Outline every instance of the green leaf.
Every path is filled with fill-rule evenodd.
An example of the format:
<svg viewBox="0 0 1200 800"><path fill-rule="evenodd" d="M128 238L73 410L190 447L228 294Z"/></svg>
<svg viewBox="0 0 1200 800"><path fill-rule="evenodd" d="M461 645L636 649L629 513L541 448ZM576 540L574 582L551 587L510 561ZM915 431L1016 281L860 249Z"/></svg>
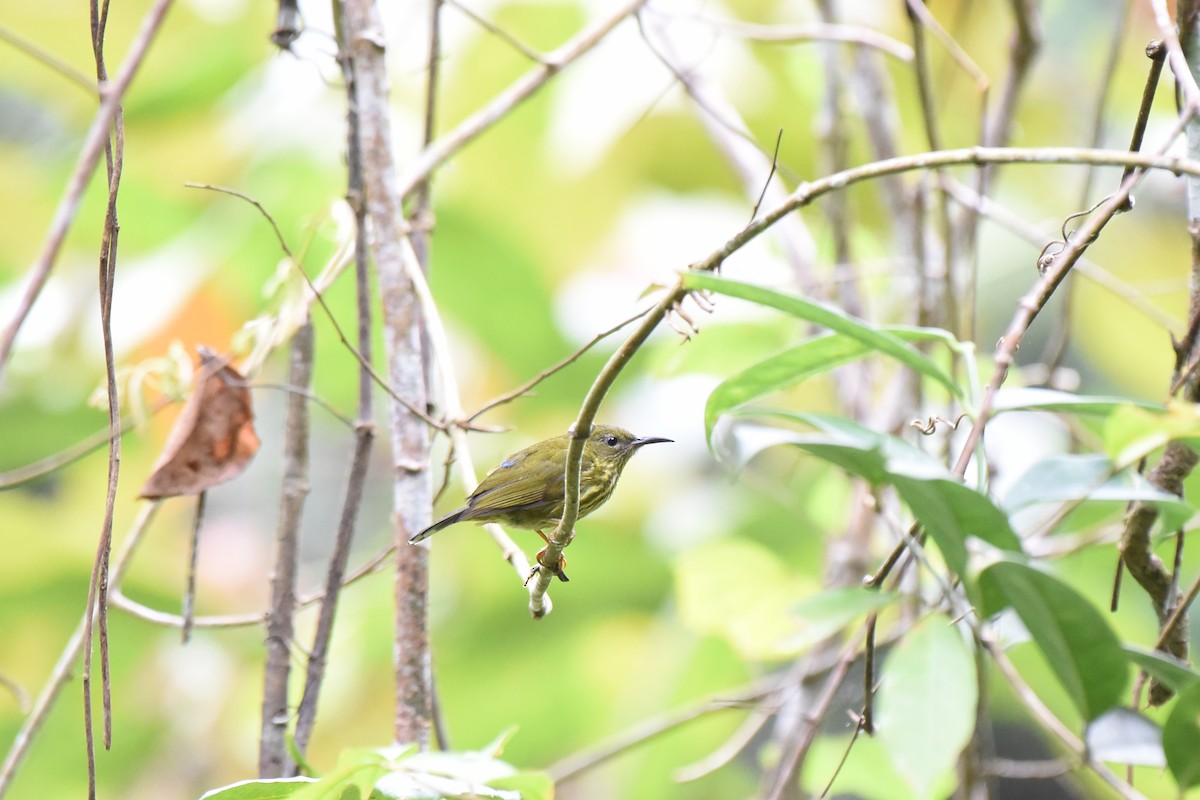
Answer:
<svg viewBox="0 0 1200 800"><path fill-rule="evenodd" d="M770 393L783 389L869 355L875 349L860 339L839 333L827 333L809 339L787 350L757 363L723 381L709 396L705 411L706 434L711 441L714 426L721 415L732 409ZM945 332L907 326L884 326L877 329L883 333L893 335L904 341L918 341L941 338Z"/></svg>
<svg viewBox="0 0 1200 800"><path fill-rule="evenodd" d="M1123 649L1130 661L1151 676L1177 693L1180 693L1200 683L1200 675L1193 671L1188 664L1160 651L1143 649L1133 645L1125 644Z"/></svg>
<svg viewBox="0 0 1200 800"><path fill-rule="evenodd" d="M1030 566L1012 561L1000 561L987 567L979 578L985 600L984 613L989 616L1001 610L1000 604L1011 606L1018 615L1078 710L1089 722L1119 702L1128 680L1127 660L1118 640L1099 611L1074 589L1052 576Z"/></svg>
<svg viewBox="0 0 1200 800"><path fill-rule="evenodd" d="M769 393L795 384L836 367L863 357L870 349L861 341L837 334L826 334L811 339L758 363L727 379L717 386L706 401L705 422L708 438L711 439L713 428L720 415L731 409Z"/></svg>
<svg viewBox="0 0 1200 800"><path fill-rule="evenodd" d="M201 795L200 800L278 800L295 797L300 790L317 782L316 779L304 777L252 780L241 781L227 786L211 790Z"/></svg>
<svg viewBox="0 0 1200 800"><path fill-rule="evenodd" d="M877 701L878 736L899 773L904 777L918 798L933 797L932 791L942 776L953 769L961 752L974 731L978 686L973 656L960 634L944 615L936 614L928 617L906 635L884 661Z"/></svg>
<svg viewBox="0 0 1200 800"><path fill-rule="evenodd" d="M780 411L748 410L736 413L735 417L764 416L802 423L817 428L819 433L806 433L778 427L775 443L788 443L831 463L876 485L892 484L913 514L934 539L951 569L961 576L966 572L967 553L966 540L973 535L1003 551L1021 552L1021 545L1006 516L990 499L958 481L943 465L916 447L900 439L873 431L844 418L827 415Z"/></svg>
<svg viewBox="0 0 1200 800"><path fill-rule="evenodd" d="M1106 456L1098 454L1063 454L1050 457L1036 463L1014 483L1004 499L1004 506L1009 512L1038 503L1073 503L1099 505L1107 503L1122 509L1128 502L1138 501L1150 503L1159 509L1164 529L1173 530L1188 520L1194 511L1191 505L1179 497L1160 489L1133 469L1118 470Z"/></svg>
<svg viewBox="0 0 1200 800"><path fill-rule="evenodd" d="M549 775L541 772L522 772L508 777L495 779L489 782L489 786L495 789L516 791L520 793L521 800L552 800L554 796L554 784Z"/></svg>
<svg viewBox="0 0 1200 800"><path fill-rule="evenodd" d="M315 782L301 788L289 796L294 800L342 800L347 797L357 797L364 800L370 796L375 782L387 773L381 759L368 763L352 763L341 766L325 775Z"/></svg>
<svg viewBox="0 0 1200 800"><path fill-rule="evenodd" d="M784 293L762 286L729 279L707 273L684 272L683 281L688 288L707 290L765 305L819 325L857 340L872 350L892 357L918 372L940 383L956 398L963 399L962 389L948 374L922 353L893 334L885 332L865 321L847 314L835 306L823 302ZM944 337L957 345L948 333Z"/></svg>
<svg viewBox="0 0 1200 800"><path fill-rule="evenodd" d="M1090 396L1055 390L1027 387L1006 388L997 391L994 403L994 414L1009 411L1043 411L1066 412L1081 414L1108 414L1123 408L1130 407L1159 412L1165 411L1162 405L1119 396Z"/></svg>
<svg viewBox="0 0 1200 800"><path fill-rule="evenodd" d="M1181 790L1186 790L1200 784L1200 684L1186 690L1179 695L1172 710L1163 727L1163 746L1168 766Z"/></svg>
<svg viewBox="0 0 1200 800"><path fill-rule="evenodd" d="M897 595L888 592L874 591L859 587L825 590L802 600L791 609L799 619L799 632L785 641L786 646L801 650L820 642L842 629L860 617L879 610L897 601Z"/></svg>
<svg viewBox="0 0 1200 800"><path fill-rule="evenodd" d="M891 482L896 488L902 499L937 544L949 566L961 577L967 572L967 539L974 536L1001 550L1018 553L1022 551L1020 540L1013 531L1006 515L985 496L953 478L933 478L921 479L893 474Z"/></svg>
<svg viewBox="0 0 1200 800"><path fill-rule="evenodd" d="M1166 445L1171 440L1200 438L1200 406L1192 403L1171 402L1162 410L1149 410L1143 407L1128 406L1116 410L1107 420L1103 430L1104 450L1118 468L1135 465L1143 458Z"/></svg>

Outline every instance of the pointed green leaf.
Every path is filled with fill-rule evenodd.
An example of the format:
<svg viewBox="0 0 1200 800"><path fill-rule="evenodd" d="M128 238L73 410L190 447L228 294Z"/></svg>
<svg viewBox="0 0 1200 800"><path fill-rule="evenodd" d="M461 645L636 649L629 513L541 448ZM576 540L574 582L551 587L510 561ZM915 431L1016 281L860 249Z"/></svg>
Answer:
<svg viewBox="0 0 1200 800"><path fill-rule="evenodd" d="M1021 545L1006 516L990 499L960 482L942 465L929 455L901 439L876 432L844 418L827 415L776 411L757 410L737 413L739 417L755 414L809 425L818 429L819 433L807 433L779 428L779 442L786 442L833 464L876 485L892 484L913 514L934 539L951 569L960 575L965 574L967 557L966 540L973 535L1004 551L1021 552Z"/></svg>
<svg viewBox="0 0 1200 800"><path fill-rule="evenodd" d="M833 305L808 298L783 293L767 287L729 279L708 273L686 272L682 277L687 288L707 290L765 305L819 325L857 340L876 352L891 356L919 373L931 378L944 386L954 397L962 399L962 389L948 374L922 353L896 336L885 332L865 321L852 316Z"/></svg>
<svg viewBox="0 0 1200 800"><path fill-rule="evenodd" d="M1200 784L1200 684L1183 691L1175 701L1175 705L1163 726L1163 746L1168 766L1181 790L1186 790Z"/></svg>
<svg viewBox="0 0 1200 800"><path fill-rule="evenodd" d="M807 340L787 350L757 363L723 381L709 396L705 411L706 430L710 440L714 426L721 415L732 409L770 393L786 388L867 356L876 350L858 338L839 333L826 333ZM907 342L942 338L946 332L908 326L881 326L878 330Z"/></svg>
<svg viewBox="0 0 1200 800"><path fill-rule="evenodd" d="M866 614L877 611L894 603L898 598L895 594L858 587L829 589L806 598L793 606L792 610L799 620L799 632L785 641L785 645L801 650L824 640Z"/></svg>
<svg viewBox="0 0 1200 800"><path fill-rule="evenodd" d="M1127 644L1122 647L1130 661L1151 676L1174 691L1180 693L1200 683L1200 676L1186 663L1159 651L1148 650Z"/></svg>
<svg viewBox="0 0 1200 800"><path fill-rule="evenodd" d="M985 603L983 611L989 616L1001 610L999 603L1013 607L1073 702L1086 720L1091 721L1119 702L1128 680L1127 660L1118 640L1102 615L1090 602L1071 587L1050 575L1027 565L1007 560L992 564L981 573L980 582Z"/></svg>
<svg viewBox="0 0 1200 800"><path fill-rule="evenodd" d="M1009 411L1033 410L1063 412L1082 414L1108 414L1125 407L1139 408L1160 413L1165 409L1162 405L1119 396L1090 396L1055 390L1029 387L1004 387L996 393L994 404L994 413Z"/></svg>
<svg viewBox="0 0 1200 800"><path fill-rule="evenodd" d="M783 352L755 364L720 383L709 396L705 410L706 435L711 439L713 428L720 415L733 408L767 394L790 386L860 358L870 351L867 345L855 339L835 334L826 334L808 340Z"/></svg>
<svg viewBox="0 0 1200 800"><path fill-rule="evenodd" d="M953 769L962 750L972 735L975 724L978 683L972 654L960 634L944 615L936 614L928 617L908 633L885 659L877 701L878 736L897 770L906 780L918 798L933 797L932 791L942 776Z"/></svg>
<svg viewBox="0 0 1200 800"><path fill-rule="evenodd" d="M1004 499L1004 507L1010 511L1039 503L1074 503L1101 506L1108 503L1118 510L1134 500L1151 503L1159 510L1165 529L1172 530L1187 521L1193 514L1192 506L1179 497L1156 487L1142 475L1131 469L1118 470L1106 456L1098 454L1060 454L1037 462L1013 484Z"/></svg>
<svg viewBox="0 0 1200 800"><path fill-rule="evenodd" d="M1143 458L1166 445L1171 440L1200 438L1200 406L1192 403L1171 402L1162 410L1150 410L1143 407L1126 406L1115 411L1106 421L1103 431L1104 449L1117 467L1134 466Z"/></svg>
<svg viewBox="0 0 1200 800"><path fill-rule="evenodd" d="M304 777L254 780L246 780L208 791L201 796L199 800L282 800L293 797L302 789L316 783L316 779Z"/></svg>

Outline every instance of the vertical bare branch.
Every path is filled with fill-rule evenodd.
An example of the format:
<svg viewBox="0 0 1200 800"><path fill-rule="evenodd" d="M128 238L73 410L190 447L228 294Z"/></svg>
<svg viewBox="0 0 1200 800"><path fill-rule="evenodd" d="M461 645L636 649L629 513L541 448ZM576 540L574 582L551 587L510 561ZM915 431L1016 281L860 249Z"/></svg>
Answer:
<svg viewBox="0 0 1200 800"><path fill-rule="evenodd" d="M308 660L304 691L298 710L295 737L296 749L304 755L314 726L336 611L363 495L375 433L374 426L371 328L372 322L369 270L369 251L359 119L356 99L357 87L355 64L345 48L344 30L339 16L339 42L342 54L341 65L347 92L347 199L355 214L355 260L358 350L360 354L358 415L355 425L355 445L335 542L326 576L325 591Z"/></svg>
<svg viewBox="0 0 1200 800"><path fill-rule="evenodd" d="M365 196L373 254L379 281L389 382L412 405L424 409L427 401L418 303L403 262L404 218L392 149L388 80L385 59L385 36L378 8L372 0L345 0L342 7L346 57L353 58L365 184ZM401 403L390 402L393 463L393 506L397 550L396 671L395 736L398 741L428 744L431 721L430 667L427 622L428 549L407 546L407 539L429 523L432 495L429 465L430 436L425 423Z"/></svg>
<svg viewBox="0 0 1200 800"><path fill-rule="evenodd" d="M290 649L294 636L299 532L305 499L309 491L309 445L310 433L307 391L312 383L314 340L312 323L307 318L292 337L288 383L297 390L288 393L284 438L284 472L277 529L271 605L268 613L258 775L261 779L289 776L294 766L287 750L286 734L290 716L288 697L290 669Z"/></svg>
<svg viewBox="0 0 1200 800"><path fill-rule="evenodd" d="M101 669L104 747L111 748L112 730L107 616L109 569L113 519L121 456L121 434L120 403L116 385L115 366L111 327L112 307L119 234L117 203L124 156L124 127L122 110L118 102L113 111L112 130L103 132L108 192L99 259L99 300L102 342L104 351L109 428L109 451L105 509L90 582L84 624L84 650L82 683L84 706L85 741L87 754L89 799L95 797L96 778L92 718L91 670L94 615L99 634ZM107 0L101 6L98 0L91 0L91 37L98 85L102 95L109 78L104 57L104 43L108 10ZM0 355L0 369L4 361Z"/></svg>
<svg viewBox="0 0 1200 800"><path fill-rule="evenodd" d="M1181 610L1179 624L1167 625L1181 605L1177 578L1151 549L1150 531L1158 516L1157 508L1139 502L1129 511L1119 545L1121 561L1148 596L1159 620L1162 635L1161 649L1185 660L1188 655L1188 643L1186 609ZM1189 98L1183 109L1188 156L1200 155L1200 121L1197 117L1197 80L1200 76L1200 27L1196 23L1200 2L1185 0L1177 4L1178 42L1174 42L1175 32L1162 24L1163 5L1155 3L1167 48L1181 96ZM1191 282L1187 335L1176 346L1176 365L1172 391L1181 389L1188 402L1200 402L1200 377L1185 368L1200 357L1200 343L1194 333L1200 325L1200 179L1187 175L1188 229L1192 245ZM1169 492L1182 495L1183 480L1192 472L1200 458L1192 447L1183 442L1169 442L1161 459L1148 476L1152 483ZM1172 696L1171 689L1156 681L1151 681L1150 705L1161 705Z"/></svg>

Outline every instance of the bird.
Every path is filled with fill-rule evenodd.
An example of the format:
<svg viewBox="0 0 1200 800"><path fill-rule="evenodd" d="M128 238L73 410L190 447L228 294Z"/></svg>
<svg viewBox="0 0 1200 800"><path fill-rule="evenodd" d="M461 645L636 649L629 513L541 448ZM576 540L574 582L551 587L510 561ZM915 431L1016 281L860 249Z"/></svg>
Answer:
<svg viewBox="0 0 1200 800"><path fill-rule="evenodd" d="M564 509L566 456L569 443L568 434L562 434L536 443L508 457L486 475L461 507L449 513L410 538L410 543L418 543L447 527L463 521L498 522L516 528L534 530L549 546L550 540L541 529L559 525ZM624 468L634 454L646 444L668 443L674 440L658 437L639 437L618 426L597 424L584 442L580 473L579 519L592 513L610 498ZM562 580L566 581L564 557L554 572ZM539 564L545 548L537 554Z"/></svg>

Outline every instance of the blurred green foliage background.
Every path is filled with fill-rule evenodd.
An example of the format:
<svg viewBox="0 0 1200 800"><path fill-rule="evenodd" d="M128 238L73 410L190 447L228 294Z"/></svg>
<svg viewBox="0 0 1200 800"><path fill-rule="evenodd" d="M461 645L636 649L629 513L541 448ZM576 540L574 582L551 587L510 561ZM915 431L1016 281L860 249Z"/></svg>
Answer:
<svg viewBox="0 0 1200 800"><path fill-rule="evenodd" d="M704 443L702 405L717 380L803 336L795 323L722 299L691 342L665 329L640 353L599 416L643 434L672 437L677 444L647 450L629 468L613 503L583 523L570 553L572 583L552 588L556 611L540 623L528 619L525 591L483 531L463 526L437 536L432 560L433 656L441 711L455 749L480 747L516 725L503 758L526 768L541 768L662 713L738 687L790 660L788 605L821 587L826 545L845 527L850 489L844 476L791 453L769 452L737 476L716 463ZM437 174L431 283L452 335L457 372L469 411L531 377L640 306L642 291L709 253L748 220L752 205L674 78L651 58L628 20L597 51L571 67ZM312 273L336 247L331 210L344 194L344 109L326 7L302 5L309 28L293 56L268 43L274 11L266 2L177 2L128 96L115 328L120 366L163 356L173 341L227 350L238 328L274 307L265 290L282 256L270 229L247 204L185 183L228 185L261 200ZM114 750L98 754L101 797L188 797L255 772L263 650L261 629L202 629L182 648L177 631L112 613ZM81 614L103 508L106 455L98 451L49 477L0 494L0 675L35 697ZM87 401L103 378L94 286L104 187L94 179L48 288L23 331L0 393L0 473L38 460L104 427L104 414ZM13 46L0 47L0 319L7 323L74 163L96 99ZM694 16L768 23L812 21L812 3L777 0L730 2L656 4L685 27L698 64L734 99L754 138L768 153L780 129L783 178L820 176L822 65L816 45L749 43ZM282 396L263 388L254 392L262 450L243 477L211 493L200 554L198 612L207 615L264 609L281 472ZM345 592L310 758L327 768L344 747L386 744L391 735L392 583L386 569ZM1052 40L1035 69L1013 144L1086 145L1099 65L1123 3L1047 2L1042 21ZM1166 330L1122 297L1076 277L1069 365L1086 389L1161 398L1172 366ZM716 749L742 721L740 711L709 714L558 788L560 797L697 798L748 796L759 772L751 755L694 783L673 783L672 774ZM1179 180L1154 174L1139 193L1137 213L1115 222L1092 257L1176 321L1184 316L1188 257ZM519 52L448 5L438 128L446 131L531 67ZM478 468L567 427L612 344L604 344L524 397L481 418L504 433L471 435ZM85 773L79 681L67 686L14 783L10 798L81 796ZM304 526L303 587L319 583L345 483L352 433L315 405L315 458ZM978 342L986 355L1034 273L1037 248L985 223L981 248ZM385 3L401 164L418 148L427 3ZM1084 168L1016 166L1002 170L997 197L1045 232L1116 184L1117 172L1101 173L1095 198L1080 199ZM123 585L128 596L166 611L178 610L191 505L168 501ZM0 1L0 24L87 76L92 72L86 5L78 0ZM891 283L886 213L869 186L850 190L865 290L881 322L905 317L905 289ZM470 6L533 48L551 50L607 8L605 2L496 2ZM1007 58L1005 4L935 3L959 40L996 82ZM1122 147L1142 88L1142 47L1154 34L1144 3L1128 19L1108 113L1106 143ZM115 528L118 547L140 503L135 497L169 430L169 411L125 437ZM355 407L357 365L318 312L316 392L349 415ZM937 51L946 146L973 143L981 105L977 88ZM386 546L390 536L387 444L377 446L353 564ZM728 261L726 274L789 285L789 272L769 235ZM925 148L908 65L888 59L908 152ZM1082 553L1063 567L1078 587L1101 598L1112 569L1111 553ZM900 3L844 3L846 17L907 40ZM113 5L108 41L110 71L119 64L147 3ZM1124 637L1153 641L1153 614L1132 600L1112 620ZM830 386L820 380L794 389L780 402L809 410L832 410ZM0 742L11 743L27 710L22 698L0 689ZM805 773L818 788L831 775L845 740L823 740ZM830 284L836 269L820 206L804 210ZM326 296L344 328L352 329L353 287L347 275ZM859 743L845 780L884 769L872 741ZM283 382L285 357L275 353L256 380ZM853 130L851 163L870 160L861 130ZM451 482L437 507L455 507L465 488ZM1045 334L1036 326L1025 348L1036 354ZM1145 792L1170 782L1147 770ZM301 616L303 642L315 616Z"/></svg>

